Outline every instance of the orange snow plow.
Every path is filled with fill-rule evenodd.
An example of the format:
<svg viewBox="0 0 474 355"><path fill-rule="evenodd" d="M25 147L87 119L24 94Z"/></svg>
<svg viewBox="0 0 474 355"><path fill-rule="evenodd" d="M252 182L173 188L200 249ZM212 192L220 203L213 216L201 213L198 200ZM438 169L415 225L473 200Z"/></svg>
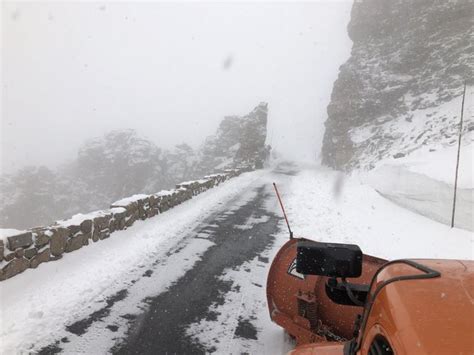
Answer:
<svg viewBox="0 0 474 355"><path fill-rule="evenodd" d="M450 260L403 260L389 261L363 254L357 245L321 243L308 240L291 238L278 252L271 266L267 282L267 300L272 321L284 328L289 335L296 340L296 348L290 353L294 355L367 354L371 355L394 354L474 354L474 262Z"/></svg>

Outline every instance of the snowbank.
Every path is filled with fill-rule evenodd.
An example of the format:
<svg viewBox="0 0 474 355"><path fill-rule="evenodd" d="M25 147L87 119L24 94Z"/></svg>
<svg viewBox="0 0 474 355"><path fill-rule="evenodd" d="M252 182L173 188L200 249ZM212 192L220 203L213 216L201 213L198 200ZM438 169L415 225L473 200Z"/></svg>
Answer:
<svg viewBox="0 0 474 355"><path fill-rule="evenodd" d="M403 165L410 171L422 174L438 181L446 183L454 186L456 164L457 148L457 144L452 146L444 147L434 151L427 148L421 149L406 157L394 162L397 165ZM458 176L458 188L472 189L474 186L473 161L474 144L471 143L467 145L462 144L460 156ZM471 137L474 132L470 132Z"/></svg>
<svg viewBox="0 0 474 355"><path fill-rule="evenodd" d="M473 259L474 234L465 230L450 227L414 213L391 202L375 191L372 187L356 178L342 179L338 173L330 170L305 170L297 176L283 197L295 235L316 240L358 244L365 253L389 259L406 258L428 258Z"/></svg>
<svg viewBox="0 0 474 355"><path fill-rule="evenodd" d="M419 149L404 157L397 159L389 159L381 162L379 166L370 172L360 174L361 178L385 197L398 204L413 211L442 223L450 225L452 213L457 150L457 144L449 146L439 145L437 149L425 147ZM462 139L461 152L459 164L457 198L456 203L455 226L472 231L474 230L474 222L473 155L474 145L472 141L474 132L468 132Z"/></svg>
<svg viewBox="0 0 474 355"><path fill-rule="evenodd" d="M453 199L454 186L442 181L433 179L424 174L411 171L409 167L402 165L384 165L367 175L366 181L382 195L401 206L437 221L450 226L452 217ZM455 226L461 228L472 231L474 230L474 190L471 188L458 188L457 192L455 222Z"/></svg>
<svg viewBox="0 0 474 355"><path fill-rule="evenodd" d="M375 170L388 166L395 166L408 171L418 173L437 181L443 182L452 186L454 185L457 154L458 145L457 144L447 145L440 145L435 148L423 147L414 151L408 155L397 159L388 159L381 162ZM472 189L474 186L473 162L474 154L474 130L467 133L463 136L460 153L459 169L458 174L458 188Z"/></svg>

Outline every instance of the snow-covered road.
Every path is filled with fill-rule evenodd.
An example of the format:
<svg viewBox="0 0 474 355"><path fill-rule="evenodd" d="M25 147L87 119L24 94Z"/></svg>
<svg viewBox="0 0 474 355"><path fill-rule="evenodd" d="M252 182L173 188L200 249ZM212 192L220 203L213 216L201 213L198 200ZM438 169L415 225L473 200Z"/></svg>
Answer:
<svg viewBox="0 0 474 355"><path fill-rule="evenodd" d="M271 260L288 236L276 200L272 194L271 182L276 181L279 186L295 235L312 239L359 244L364 252L390 259L405 257L431 257L473 259L473 232L450 228L397 206L354 178L344 179L335 172L317 167L298 167L284 166L276 169L247 173L199 196L153 219L137 223L126 231L117 232L109 239L67 255L60 261L45 264L0 284L1 310L0 349L2 354L28 353L33 351L98 354L118 352L163 353L173 351L172 340L166 345L158 333L162 324L166 337L180 336L175 352L183 351L182 345L198 352L270 354L284 353L291 348L282 330L270 322L266 307L265 283ZM171 306L173 300L189 307L196 306L190 312ZM187 285L196 288L179 297ZM167 318L167 311L174 313ZM196 293L196 299L189 300Z"/></svg>

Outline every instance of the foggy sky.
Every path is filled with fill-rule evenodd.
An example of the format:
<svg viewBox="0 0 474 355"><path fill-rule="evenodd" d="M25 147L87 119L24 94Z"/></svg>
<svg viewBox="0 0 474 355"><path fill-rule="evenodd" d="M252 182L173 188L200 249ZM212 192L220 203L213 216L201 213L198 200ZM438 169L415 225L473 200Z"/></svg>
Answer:
<svg viewBox="0 0 474 355"><path fill-rule="evenodd" d="M196 147L208 135L213 133L223 116L247 113L261 101L269 102L268 143L291 159L315 160L320 149L327 106L338 68L349 56L351 44L346 31L351 5L348 1L321 1L309 3L144 3L38 2L32 3L10 2L2 4L2 108L1 153L2 172L9 172L28 164L44 164L52 166L74 157L80 144L87 138L99 136L111 129L133 128L153 141L159 146L167 148L184 141Z"/></svg>

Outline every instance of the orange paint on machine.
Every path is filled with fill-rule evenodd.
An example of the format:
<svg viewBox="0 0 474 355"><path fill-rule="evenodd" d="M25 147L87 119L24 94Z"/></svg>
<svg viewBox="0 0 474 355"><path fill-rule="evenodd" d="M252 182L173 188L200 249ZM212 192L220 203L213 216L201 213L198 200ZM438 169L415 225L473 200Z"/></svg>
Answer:
<svg viewBox="0 0 474 355"><path fill-rule="evenodd" d="M296 348L289 353L293 355L335 355L437 354L474 354L474 262L462 260L408 259L389 261L362 253L358 246L349 244L322 243L300 238L291 238L278 252L272 263L267 280L267 299L271 320L280 326L295 340Z"/></svg>

